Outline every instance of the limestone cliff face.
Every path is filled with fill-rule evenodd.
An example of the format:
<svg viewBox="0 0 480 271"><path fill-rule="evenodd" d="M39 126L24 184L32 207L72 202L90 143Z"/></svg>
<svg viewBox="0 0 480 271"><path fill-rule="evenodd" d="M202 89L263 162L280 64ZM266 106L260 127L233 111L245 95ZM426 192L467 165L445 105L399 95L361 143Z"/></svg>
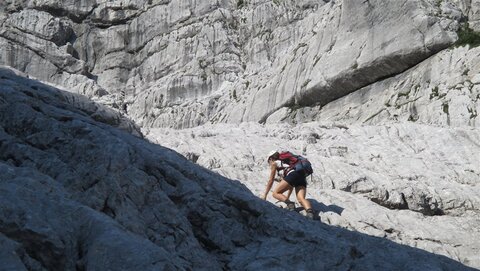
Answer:
<svg viewBox="0 0 480 271"><path fill-rule="evenodd" d="M458 22L470 14L476 14L479 5L473 3L417 0L387 1L264 1L112 1L45 1L8 1L1 6L0 19L1 25L0 44L4 49L0 55L0 63L14 67L37 78L51 82L100 100L124 111L144 127L190 127L209 122L265 121L271 114L284 107L323 105L385 77L400 73L452 44L457 38Z"/></svg>
<svg viewBox="0 0 480 271"><path fill-rule="evenodd" d="M444 50L401 74L372 84L322 107L290 108L282 108L270 116L267 122L272 123L282 122L297 123L308 121L319 121L349 125L353 124L376 125L398 123L413 123L447 127L479 127L480 120L477 116L480 111L480 67L478 63L480 52L479 48L460 47Z"/></svg>

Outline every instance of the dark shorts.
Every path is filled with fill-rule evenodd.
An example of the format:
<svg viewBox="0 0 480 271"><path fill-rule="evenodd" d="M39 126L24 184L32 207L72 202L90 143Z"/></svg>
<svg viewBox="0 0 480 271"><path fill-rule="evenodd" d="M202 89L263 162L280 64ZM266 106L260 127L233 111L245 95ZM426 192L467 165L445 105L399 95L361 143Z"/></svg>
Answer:
<svg viewBox="0 0 480 271"><path fill-rule="evenodd" d="M306 177L304 176L303 172L293 171L286 176L285 175L284 180L290 185L294 187L301 186L307 187Z"/></svg>

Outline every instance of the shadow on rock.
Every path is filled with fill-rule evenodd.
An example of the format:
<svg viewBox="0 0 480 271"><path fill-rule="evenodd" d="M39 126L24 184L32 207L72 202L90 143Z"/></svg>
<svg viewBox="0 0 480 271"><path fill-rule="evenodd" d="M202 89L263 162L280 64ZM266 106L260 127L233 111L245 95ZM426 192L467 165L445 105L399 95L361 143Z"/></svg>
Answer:
<svg viewBox="0 0 480 271"><path fill-rule="evenodd" d="M314 199L310 198L308 199L312 205L312 207L315 211L318 216L319 211L320 212L324 213L327 212L331 212L341 215L344 209L344 208L334 204L328 205L328 206Z"/></svg>

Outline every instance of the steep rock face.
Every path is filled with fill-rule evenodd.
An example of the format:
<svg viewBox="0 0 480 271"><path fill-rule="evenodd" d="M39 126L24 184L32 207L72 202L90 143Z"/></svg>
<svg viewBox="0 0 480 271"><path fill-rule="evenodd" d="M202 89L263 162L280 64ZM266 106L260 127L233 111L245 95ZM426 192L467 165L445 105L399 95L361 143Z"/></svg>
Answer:
<svg viewBox="0 0 480 271"><path fill-rule="evenodd" d="M476 0L454 0L450 1L437 1L438 5L447 7L448 6L452 5L452 4L461 9L461 10L464 15L464 16L468 18L468 26L473 29L477 31L480 31L480 1Z"/></svg>
<svg viewBox="0 0 480 271"><path fill-rule="evenodd" d="M478 127L480 123L478 116L480 109L480 67L477 62L480 57L480 48L470 48L466 46L443 51L405 72L397 76L372 84L321 108L304 108L296 110L283 109L278 111L268 122L274 123L281 120L293 123L320 120L325 122L340 123L347 125L354 124L361 124L378 125L391 123L408 122L439 126L465 127L464 126Z"/></svg>
<svg viewBox="0 0 480 271"><path fill-rule="evenodd" d="M152 166L142 160L137 168L134 163L138 154L133 146L121 141L122 133L108 129L108 125L97 122L81 108L75 108L67 102L68 95L47 87L33 87L36 83L29 80L19 80L17 76L2 72L2 148L1 155L6 168L3 172L2 183L26 200L11 201L11 207L6 209L3 233L16 240L31 231L36 232L43 229L42 217L33 216L45 209L48 225L47 230L56 233L57 237L38 232L40 245L35 243L29 248L34 253L42 253L41 244L47 242L42 236L57 239L51 247L63 255L33 255L48 269L73 269L78 256L81 265L95 269L103 269L101 265L135 268L159 261L161 265L149 267L153 270L171 265L186 268L187 264L183 258L188 258L191 265L215 268L215 259L208 263L208 258L194 238L185 219L175 219L173 204L165 194L159 192L159 183L147 172ZM108 248L125 247L124 253L140 249L134 259L126 254L117 260L109 260L116 254ZM128 230L125 234L120 226L113 227L109 221L95 222L99 214L91 209L107 214ZM61 192L54 193L54 202L48 194L52 182L61 188ZM36 190L31 186L41 186L37 189L45 193L32 194L24 193L24 189ZM65 236L64 231L70 229L77 235L82 230L83 236ZM23 221L7 214L32 217L32 221ZM59 258L64 262L47 264L45 259ZM62 236L72 247L64 247L58 236ZM88 247L77 249L77 242L86 242ZM30 206L18 206L19 202L30 203L38 209L34 209ZM26 168L27 173L18 172L15 167ZM32 242L27 234L22 242ZM84 219L81 211L82 207L87 209ZM171 247L175 247L177 252L169 253ZM137 241L131 234L142 236ZM11 229L17 236L8 234ZM79 256L69 250L78 251ZM32 228L24 228L24 223ZM42 183L42 178L49 180ZM148 205L152 208L141 208ZM103 257L110 259L104 262ZM45 249L45 253L52 252Z"/></svg>
<svg viewBox="0 0 480 271"><path fill-rule="evenodd" d="M263 73L267 86L254 93L249 93L247 110L241 118L247 120L258 120L259 115L263 121L271 112L283 106L326 104L380 78L401 72L450 44L455 40L455 21L434 15L440 11L424 2L418 1L369 1L364 3L357 1L344 1L325 6L320 14L311 15L306 25L311 31L302 34L297 46L287 51L287 58L278 59L271 64L277 70L267 75Z"/></svg>
<svg viewBox="0 0 480 271"><path fill-rule="evenodd" d="M347 125L356 124L378 125L407 122L439 126L445 126L462 127L466 126L477 127L479 123L478 113L480 109L480 82L478 61L480 49L467 46L442 51L405 72L399 75L377 82L322 107L318 106L298 108L291 108L283 107L269 117L266 122L270 123L285 122L293 124L314 121L321 121L325 123L334 123Z"/></svg>
<svg viewBox="0 0 480 271"><path fill-rule="evenodd" d="M77 55L71 44L75 37L71 21L65 18L55 16L42 10L30 9L19 9L20 2L7 3L1 12L0 19L1 24L0 35L0 44L3 49L0 55L1 64L12 66L32 76L46 80L50 82L68 87L74 86L73 91L91 96L101 96L107 93L99 87L94 80L90 79L91 75L88 71L85 61L79 60Z"/></svg>
<svg viewBox="0 0 480 271"><path fill-rule="evenodd" d="M0 63L15 67L31 75L92 97L102 97L101 101L125 111L141 125L151 127L190 127L210 122L264 121L271 113L284 106L325 104L383 77L399 73L453 43L462 13L456 6L462 6L467 13L475 4L462 3L438 5L436 1L417 0L387 1L267 1L263 0L210 2L186 1L117 1L109 2L90 0L69 2L47 1L21 1L5 2L0 13L0 43L5 50L0 55Z"/></svg>
<svg viewBox="0 0 480 271"><path fill-rule="evenodd" d="M73 107L61 91L18 76L9 70L0 69L0 200L2 207L0 214L0 255L3 266L21 270L101 270L109 268L127 270L221 270L273 270L300 269L335 270L355 269L362 270L377 268L387 269L432 270L466 270L470 269L450 259L387 241L306 220L301 216L281 210L255 197L240 183L228 180L191 163L173 151L152 144L93 119L80 108Z"/></svg>

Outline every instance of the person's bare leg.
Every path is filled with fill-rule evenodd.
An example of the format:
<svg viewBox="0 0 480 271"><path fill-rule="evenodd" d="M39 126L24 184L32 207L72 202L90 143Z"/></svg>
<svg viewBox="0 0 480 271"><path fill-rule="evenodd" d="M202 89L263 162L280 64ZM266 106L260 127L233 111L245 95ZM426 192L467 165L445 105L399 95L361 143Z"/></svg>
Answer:
<svg viewBox="0 0 480 271"><path fill-rule="evenodd" d="M288 190L287 196L287 200L290 201L290 197L292 193L293 189L293 188L291 185L290 188Z"/></svg>
<svg viewBox="0 0 480 271"><path fill-rule="evenodd" d="M302 186L297 186L296 188L295 186L297 200L298 200L305 210L311 209L311 205L309 201L305 199L306 193L306 187Z"/></svg>
<svg viewBox="0 0 480 271"><path fill-rule="evenodd" d="M291 186L284 180L280 180L282 181L277 185L272 194L273 197L278 200L284 202L288 200L287 195L286 197L283 193L289 189L290 189Z"/></svg>

